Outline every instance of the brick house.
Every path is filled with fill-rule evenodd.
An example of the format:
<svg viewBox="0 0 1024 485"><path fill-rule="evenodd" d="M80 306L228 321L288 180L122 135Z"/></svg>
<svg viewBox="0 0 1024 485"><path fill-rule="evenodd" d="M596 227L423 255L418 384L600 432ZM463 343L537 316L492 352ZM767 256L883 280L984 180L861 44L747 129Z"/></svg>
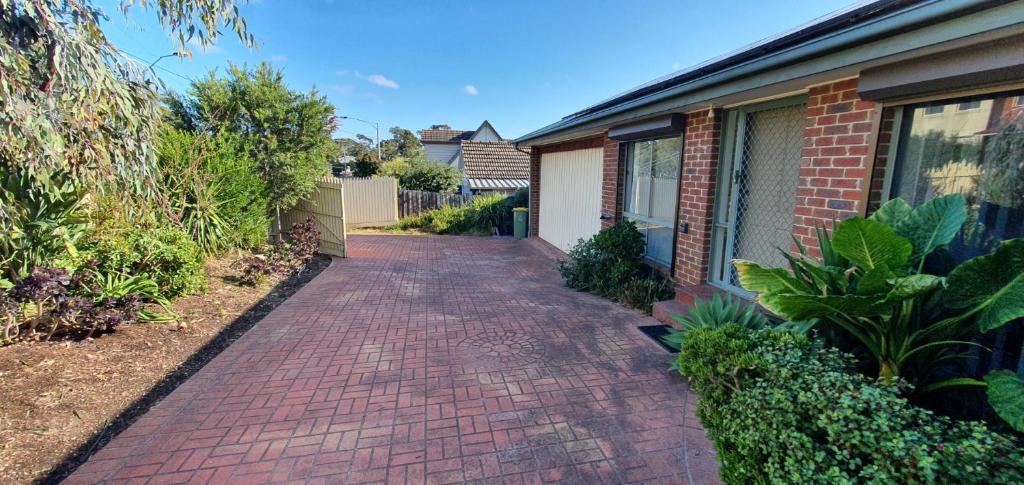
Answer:
<svg viewBox="0 0 1024 485"><path fill-rule="evenodd" d="M960 192L967 196L976 225L990 241L1024 236L1024 2L935 0L863 2L727 55L653 81L582 110L515 140L518 147L530 147L530 233L563 250L624 218L636 222L646 239L648 263L671 276L677 285L677 301L660 304L660 311L680 311L694 296L723 291L746 297L729 262L737 257L782 266L781 250L794 250L793 238L817 252L814 227L830 227L835 220L866 214L890 197L901 197L916 205L942 194ZM957 241L951 249L958 258L974 255L967 241Z"/></svg>

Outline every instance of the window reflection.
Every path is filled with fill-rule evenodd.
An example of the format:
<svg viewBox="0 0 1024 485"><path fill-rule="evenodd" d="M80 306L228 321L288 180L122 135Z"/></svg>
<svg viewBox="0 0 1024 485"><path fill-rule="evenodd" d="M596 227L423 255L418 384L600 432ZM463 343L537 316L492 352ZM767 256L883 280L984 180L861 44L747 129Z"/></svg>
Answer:
<svg viewBox="0 0 1024 485"><path fill-rule="evenodd" d="M626 154L626 182L624 206L624 212L627 219L634 221L647 242L647 258L666 265L671 264L679 173L681 157L682 141L681 137L673 137L660 139L632 142L627 145Z"/></svg>
<svg viewBox="0 0 1024 485"><path fill-rule="evenodd" d="M950 246L951 257L958 261L991 251L1001 240L1024 236L1024 107L1021 103L1024 97L1015 93L907 107L900 137L897 168L894 174L892 193L916 206L936 197L956 193L963 194L969 202L969 220L961 237Z"/></svg>

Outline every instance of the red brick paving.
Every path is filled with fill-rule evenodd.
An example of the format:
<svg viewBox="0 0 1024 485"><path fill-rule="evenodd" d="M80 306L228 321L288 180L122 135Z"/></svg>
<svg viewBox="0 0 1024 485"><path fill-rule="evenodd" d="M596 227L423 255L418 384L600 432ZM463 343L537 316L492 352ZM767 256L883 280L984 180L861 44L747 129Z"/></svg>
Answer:
<svg viewBox="0 0 1024 485"><path fill-rule="evenodd" d="M666 371L669 356L634 328L654 320L593 296L564 288L551 260L531 243L472 237L351 235L349 259L340 259L82 465L66 483L586 483L717 483L717 462L693 412L696 399L683 379Z"/></svg>

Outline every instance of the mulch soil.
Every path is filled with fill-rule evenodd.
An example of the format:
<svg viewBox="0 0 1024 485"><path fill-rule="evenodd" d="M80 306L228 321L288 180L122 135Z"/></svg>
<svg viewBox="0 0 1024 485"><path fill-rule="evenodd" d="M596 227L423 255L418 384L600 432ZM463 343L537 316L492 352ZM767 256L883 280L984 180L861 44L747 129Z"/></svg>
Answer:
<svg viewBox="0 0 1024 485"><path fill-rule="evenodd" d="M206 293L185 297L175 302L172 309L181 316L179 323L130 325L93 340L53 342L25 342L0 348L0 483L56 483L154 404L160 400L330 264L330 258L318 256L304 272L286 278L274 277L254 289L236 284L239 260L237 254L207 262L208 286Z"/></svg>

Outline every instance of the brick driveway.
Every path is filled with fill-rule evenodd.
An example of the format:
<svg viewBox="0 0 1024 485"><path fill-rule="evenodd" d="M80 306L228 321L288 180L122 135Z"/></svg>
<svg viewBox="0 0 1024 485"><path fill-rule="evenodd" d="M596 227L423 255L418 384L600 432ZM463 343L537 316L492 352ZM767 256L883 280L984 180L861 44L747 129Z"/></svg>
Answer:
<svg viewBox="0 0 1024 485"><path fill-rule="evenodd" d="M452 482L509 483L717 483L715 456L693 413L696 400L684 380L665 371L670 356L634 328L654 320L596 297L564 288L550 258L533 243L476 237L351 235L350 258L337 261L80 467L66 483L126 482L145 483L256 483L292 481L311 483L447 483Z"/></svg>

